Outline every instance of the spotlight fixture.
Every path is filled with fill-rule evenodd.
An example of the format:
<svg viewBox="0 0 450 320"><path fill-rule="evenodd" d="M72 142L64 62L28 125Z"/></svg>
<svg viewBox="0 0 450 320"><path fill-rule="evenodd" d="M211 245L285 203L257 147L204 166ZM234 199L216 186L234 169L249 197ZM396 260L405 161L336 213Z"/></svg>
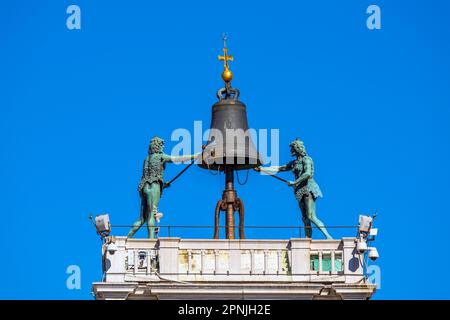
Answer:
<svg viewBox="0 0 450 320"><path fill-rule="evenodd" d="M98 234L103 238L108 237L111 231L111 228L109 216L108 214L104 214L100 215L97 215L93 220L91 215L90 218L93 222Z"/></svg>
<svg viewBox="0 0 450 320"><path fill-rule="evenodd" d="M361 215L360 214L359 219L358 231L361 232L367 233L370 232L371 226L372 228L373 219L372 217L363 215Z"/></svg>

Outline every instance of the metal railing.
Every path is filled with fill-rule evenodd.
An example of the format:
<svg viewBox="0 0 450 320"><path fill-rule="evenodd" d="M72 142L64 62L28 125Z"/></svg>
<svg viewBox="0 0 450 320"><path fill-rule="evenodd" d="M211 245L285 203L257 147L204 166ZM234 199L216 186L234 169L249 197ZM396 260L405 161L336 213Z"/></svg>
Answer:
<svg viewBox="0 0 450 320"><path fill-rule="evenodd" d="M214 232L215 226L207 225L159 225L154 227L157 231L158 237L174 237L197 238L212 238ZM271 236L279 234L284 234L291 238L302 237L306 236L305 229L310 228L314 235L321 234L319 227L315 226L306 227L304 226L252 226L244 226L245 234L247 239L255 239L259 237L253 237L261 230L269 230L271 231L278 230L278 232L272 232L266 235ZM338 238L333 233L339 233L344 236L351 237L356 235L358 230L358 226L350 226L341 225L337 226L324 226L331 233L334 238ZM112 234L119 235L127 235L125 230L133 227L130 225L111 225ZM220 238L224 240L227 226L219 226ZM146 236L147 230L147 226L143 225L135 236L137 238L137 234ZM236 240L238 237L238 232L239 226L235 224ZM118 234L114 232L116 228L124 230L125 231ZM194 236L196 235L206 235L202 237Z"/></svg>

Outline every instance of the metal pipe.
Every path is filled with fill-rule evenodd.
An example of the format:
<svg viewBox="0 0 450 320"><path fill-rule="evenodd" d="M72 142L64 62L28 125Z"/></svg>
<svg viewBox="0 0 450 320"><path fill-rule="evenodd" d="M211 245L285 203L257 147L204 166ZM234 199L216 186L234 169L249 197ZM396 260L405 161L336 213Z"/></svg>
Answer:
<svg viewBox="0 0 450 320"><path fill-rule="evenodd" d="M234 204L234 197L235 199L234 192L235 194L234 185L234 170L229 167L225 167L226 179L225 192L227 193L226 200L227 204L226 205L226 239L235 239L235 231Z"/></svg>

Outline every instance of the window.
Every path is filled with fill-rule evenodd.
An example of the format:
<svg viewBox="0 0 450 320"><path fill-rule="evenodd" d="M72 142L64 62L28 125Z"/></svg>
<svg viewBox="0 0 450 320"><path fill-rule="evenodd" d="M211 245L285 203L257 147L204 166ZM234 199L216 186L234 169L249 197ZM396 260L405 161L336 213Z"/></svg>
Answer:
<svg viewBox="0 0 450 320"><path fill-rule="evenodd" d="M322 266L321 271L324 272L331 272L332 270L332 257L331 253L323 253L322 256ZM334 266L335 272L342 272L343 270L342 259L342 253L338 252L336 252L334 256ZM319 270L319 254L317 253L313 253L310 257L310 270L318 272Z"/></svg>

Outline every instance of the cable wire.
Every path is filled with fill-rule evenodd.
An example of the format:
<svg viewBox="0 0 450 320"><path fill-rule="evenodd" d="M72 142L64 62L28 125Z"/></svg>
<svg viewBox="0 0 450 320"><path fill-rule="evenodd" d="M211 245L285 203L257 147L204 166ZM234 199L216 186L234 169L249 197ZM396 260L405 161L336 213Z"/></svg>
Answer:
<svg viewBox="0 0 450 320"><path fill-rule="evenodd" d="M245 185L248 181L249 174L249 170L246 170L247 174L246 172L246 178L244 182L242 184L239 177L238 170L234 171L236 172L237 181L239 185Z"/></svg>

